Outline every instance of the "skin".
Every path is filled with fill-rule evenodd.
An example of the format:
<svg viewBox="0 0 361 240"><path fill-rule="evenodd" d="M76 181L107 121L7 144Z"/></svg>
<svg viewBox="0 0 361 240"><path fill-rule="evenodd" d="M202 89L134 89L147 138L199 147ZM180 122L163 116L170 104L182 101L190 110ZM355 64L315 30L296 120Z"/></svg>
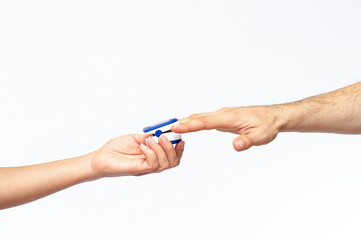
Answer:
<svg viewBox="0 0 361 240"><path fill-rule="evenodd" d="M161 171L178 165L184 149L184 142L180 142L174 149L172 145L163 135L159 140L159 144L152 140L147 141L149 148L144 145L148 135L127 135L109 141L101 149L83 156L42 164L22 167L0 168L0 209L14 206L29 202L79 183L98 179L104 177L124 176L133 175L137 176ZM233 142L235 150L242 151L254 146L264 145L274 140L279 132L316 132L350 134L361 134L361 82L350 86L328 93L289 103L277 105L223 108L214 112L195 114L179 120L180 125L171 127L173 132L183 133L214 129L225 132L230 132L238 135Z"/></svg>
<svg viewBox="0 0 361 240"><path fill-rule="evenodd" d="M91 181L105 177L128 176L132 175L137 176L153 173L157 173L179 165L184 148L184 141L180 142L174 147L167 138L163 135L159 138L159 144L155 142L152 138L147 139L150 135L142 134L133 134L116 138L109 141L102 147L98 150L83 156L41 164L28 166L0 168L0 209L8 208L29 202L43 197L82 182Z"/></svg>
<svg viewBox="0 0 361 240"><path fill-rule="evenodd" d="M228 107L209 113L194 114L188 117L179 120L180 125L172 127L172 131L178 133L184 133L214 129L224 132L230 132L238 135L233 142L233 146L236 151L242 151L248 149L253 146L257 146L267 144L274 140L279 132L318 132L329 133L352 134L361 134L361 81L354 84L332 92L315 96L298 101L284 104L263 106L237 107Z"/></svg>

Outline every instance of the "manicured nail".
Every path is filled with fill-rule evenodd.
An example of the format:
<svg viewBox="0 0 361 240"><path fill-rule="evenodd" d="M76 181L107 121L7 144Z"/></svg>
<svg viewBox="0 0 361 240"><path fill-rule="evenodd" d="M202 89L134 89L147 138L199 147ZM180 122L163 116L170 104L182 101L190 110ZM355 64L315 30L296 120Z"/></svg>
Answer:
<svg viewBox="0 0 361 240"><path fill-rule="evenodd" d="M160 141L164 143L167 143L169 141L167 137L165 135L161 135L159 138Z"/></svg>
<svg viewBox="0 0 361 240"><path fill-rule="evenodd" d="M246 142L245 144L244 140L241 139L236 142L236 143L240 149L241 150L245 149L246 145Z"/></svg>
<svg viewBox="0 0 361 240"><path fill-rule="evenodd" d="M157 144L153 138L151 137L147 139L148 146L155 146L155 144Z"/></svg>
<svg viewBox="0 0 361 240"><path fill-rule="evenodd" d="M140 146L143 151L147 151L149 148L145 145L142 143L141 142Z"/></svg>

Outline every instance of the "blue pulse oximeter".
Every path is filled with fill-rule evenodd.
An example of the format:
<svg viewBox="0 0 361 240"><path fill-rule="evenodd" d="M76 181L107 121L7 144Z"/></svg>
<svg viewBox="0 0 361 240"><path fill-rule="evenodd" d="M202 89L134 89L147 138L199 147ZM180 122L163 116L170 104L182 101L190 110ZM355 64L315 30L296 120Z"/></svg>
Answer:
<svg viewBox="0 0 361 240"><path fill-rule="evenodd" d="M171 131L171 127L178 124L178 120L177 118L173 118L168 120L167 120L144 128L143 131L144 133L151 134L157 139L155 139L158 143L158 138L162 135L164 134L169 140L172 144L176 144L180 142L182 140L181 135L182 134L178 134Z"/></svg>

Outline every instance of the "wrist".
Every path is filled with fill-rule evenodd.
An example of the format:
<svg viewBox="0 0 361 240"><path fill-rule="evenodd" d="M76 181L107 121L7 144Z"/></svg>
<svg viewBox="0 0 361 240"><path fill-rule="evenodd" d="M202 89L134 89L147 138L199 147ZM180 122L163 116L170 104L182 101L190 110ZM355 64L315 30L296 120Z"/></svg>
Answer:
<svg viewBox="0 0 361 240"><path fill-rule="evenodd" d="M270 110L274 126L278 131L279 132L283 132L288 131L288 130L292 124L292 118L294 114L291 110L289 106L286 104L278 104L280 105L277 105L265 106Z"/></svg>
<svg viewBox="0 0 361 240"><path fill-rule="evenodd" d="M281 104L272 106L277 110L275 110L277 117L277 123L279 128L279 132L286 132L299 131L303 124L304 120L304 116L309 114L308 112L298 106L298 102L293 102L291 103Z"/></svg>
<svg viewBox="0 0 361 240"><path fill-rule="evenodd" d="M100 178L92 166L92 160L94 157L95 153L93 152L92 152L85 155L77 157L74 159L77 163L79 168L79 172L81 176L81 180L82 182L95 180Z"/></svg>

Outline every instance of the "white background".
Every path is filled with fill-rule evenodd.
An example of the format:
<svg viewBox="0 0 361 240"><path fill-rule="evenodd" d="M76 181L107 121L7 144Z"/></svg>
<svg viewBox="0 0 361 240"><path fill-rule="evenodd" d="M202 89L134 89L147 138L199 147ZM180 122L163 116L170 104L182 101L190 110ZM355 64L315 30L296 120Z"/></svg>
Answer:
<svg viewBox="0 0 361 240"><path fill-rule="evenodd" d="M16 166L46 162L80 155L95 150L111 138L121 135L140 132L143 127L165 119L232 106L282 103L333 90L361 80L361 2L357 0L323 1L308 0L296 1L165 0L145 1L83 1L77 0L55 1L28 1L0 0L0 166ZM138 177L111 178L79 185L26 205L0 211L0 238L5 240L18 239L266 239L361 239L361 187L360 136L326 134L282 133L269 145L238 153L233 150L232 143L234 135L210 131L184 135L186 147L180 167L160 174Z"/></svg>

